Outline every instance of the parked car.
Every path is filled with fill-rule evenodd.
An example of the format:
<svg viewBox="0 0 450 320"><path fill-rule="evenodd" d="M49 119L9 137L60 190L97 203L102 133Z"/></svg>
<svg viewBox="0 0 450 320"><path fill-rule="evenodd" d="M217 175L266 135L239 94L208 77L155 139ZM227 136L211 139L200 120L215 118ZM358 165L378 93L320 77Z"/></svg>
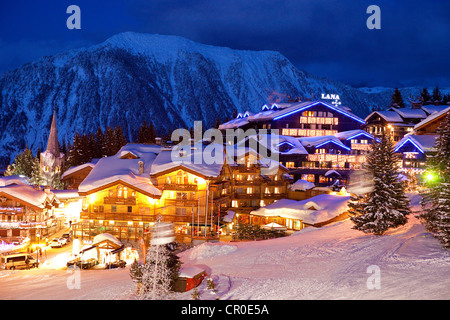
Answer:
<svg viewBox="0 0 450 320"><path fill-rule="evenodd" d="M63 246L67 244L68 242L67 238L61 237L59 239L61 242Z"/></svg>
<svg viewBox="0 0 450 320"><path fill-rule="evenodd" d="M0 269L11 270L18 269L37 268L39 264L33 256L28 253L13 253L15 254L4 255L0 256Z"/></svg>
<svg viewBox="0 0 450 320"><path fill-rule="evenodd" d="M126 265L126 261L122 260L119 260L109 263L106 264L106 269L120 268L124 268Z"/></svg>
<svg viewBox="0 0 450 320"><path fill-rule="evenodd" d="M82 261L81 266L82 269L87 269L91 268L97 264L97 260L93 258L89 259L88 259L84 261Z"/></svg>
<svg viewBox="0 0 450 320"><path fill-rule="evenodd" d="M58 247L62 247L63 245L63 243L60 238L55 238L51 240L50 246L53 248Z"/></svg>
<svg viewBox="0 0 450 320"><path fill-rule="evenodd" d="M67 262L67 267L70 268L74 268L76 267L81 268L82 262L80 258L78 258L80 257L76 258Z"/></svg>
<svg viewBox="0 0 450 320"><path fill-rule="evenodd" d="M60 237L66 239L67 244L68 243L71 242L71 237L70 233L66 233L64 234Z"/></svg>

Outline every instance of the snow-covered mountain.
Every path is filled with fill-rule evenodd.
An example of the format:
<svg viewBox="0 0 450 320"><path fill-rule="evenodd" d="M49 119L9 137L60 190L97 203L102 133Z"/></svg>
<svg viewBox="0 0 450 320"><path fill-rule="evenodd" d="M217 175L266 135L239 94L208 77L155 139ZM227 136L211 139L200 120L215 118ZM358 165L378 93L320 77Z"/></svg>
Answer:
<svg viewBox="0 0 450 320"><path fill-rule="evenodd" d="M277 51L245 51L199 44L181 37L130 33L117 34L101 44L44 58L3 74L0 78L0 149L3 163L9 163L26 145L34 151L45 148L53 110L57 113L58 135L60 140L70 141L76 131L83 133L94 132L99 125L104 129L108 126L121 126L130 142L136 137L138 129L143 120L153 123L159 133L167 133L176 128L193 126L193 121L202 120L206 128L211 126L218 117L223 121L236 111L258 111L267 100L273 98L274 91L283 95L319 98L321 93L335 93L340 95L342 104L351 107L354 113L363 117L368 114L372 106L381 101L377 96L336 81L321 78L297 69L291 62Z"/></svg>

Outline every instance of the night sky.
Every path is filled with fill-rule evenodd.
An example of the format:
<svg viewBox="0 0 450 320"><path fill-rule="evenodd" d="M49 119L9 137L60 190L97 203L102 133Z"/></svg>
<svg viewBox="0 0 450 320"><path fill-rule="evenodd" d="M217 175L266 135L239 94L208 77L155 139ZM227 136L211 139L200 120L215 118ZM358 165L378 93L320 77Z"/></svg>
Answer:
<svg viewBox="0 0 450 320"><path fill-rule="evenodd" d="M131 31L148 33L178 35L202 43L239 49L279 51L300 69L336 80L344 81L354 86L406 86L410 85L450 87L450 1L435 0L431 1L369 1L365 0L351 1L295 0L291 1L245 0L166 0L92 1L72 0L42 1L2 0L0 18L0 74L28 62L36 60L45 55L51 55L72 49L99 43L120 32ZM74 4L81 8L81 30L70 30L66 27L67 7ZM370 30L365 26L370 14L366 13L367 7L374 4L381 8L381 30Z"/></svg>

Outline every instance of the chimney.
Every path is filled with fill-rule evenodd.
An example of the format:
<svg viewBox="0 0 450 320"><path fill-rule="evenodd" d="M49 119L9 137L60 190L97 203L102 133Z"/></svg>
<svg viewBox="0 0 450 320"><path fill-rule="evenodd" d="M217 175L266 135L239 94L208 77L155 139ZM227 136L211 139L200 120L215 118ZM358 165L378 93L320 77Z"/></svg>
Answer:
<svg viewBox="0 0 450 320"><path fill-rule="evenodd" d="M155 140L156 145L161 145L161 139L162 141L161 137L156 137Z"/></svg>
<svg viewBox="0 0 450 320"><path fill-rule="evenodd" d="M139 166L139 175L142 175L144 172L144 162L142 161L140 161L138 162Z"/></svg>
<svg viewBox="0 0 450 320"><path fill-rule="evenodd" d="M48 194L52 193L50 191L50 186L45 186L44 188L44 192Z"/></svg>

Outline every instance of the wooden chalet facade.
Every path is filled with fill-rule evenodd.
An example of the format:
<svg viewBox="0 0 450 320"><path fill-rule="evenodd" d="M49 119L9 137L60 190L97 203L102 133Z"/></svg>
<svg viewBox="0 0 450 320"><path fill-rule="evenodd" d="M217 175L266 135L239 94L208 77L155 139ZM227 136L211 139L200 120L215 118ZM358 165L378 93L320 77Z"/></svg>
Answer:
<svg viewBox="0 0 450 320"><path fill-rule="evenodd" d="M91 162L89 163L83 164L69 169L62 174L61 179L64 184L66 189L74 190L78 188L81 183L88 175L92 170L95 165L96 164Z"/></svg>
<svg viewBox="0 0 450 320"><path fill-rule="evenodd" d="M58 205L59 201L52 192L48 189L44 191L38 188L28 185L20 183L11 184L0 186L0 238L5 237L26 237L35 242L37 236L42 237L48 235L48 228L53 220L54 216L54 208Z"/></svg>
<svg viewBox="0 0 450 320"><path fill-rule="evenodd" d="M287 169L277 163L278 168L266 175L262 174L266 165L259 161L249 162L248 157L259 155L241 154L245 161L231 164L226 161L223 146L218 147L223 153L223 163L208 164L191 161L179 162L172 159L172 149L158 150L153 146L130 144L122 148L117 155L101 159L88 176L80 185L79 194L85 197L79 222L72 224L74 237L90 241L98 234L109 233L121 241L136 241L142 237L148 240L150 230L156 220L173 223L178 237L213 238L218 236L217 230L221 222L221 218L229 209L240 213L244 222L250 211L287 196L287 190L290 180ZM198 150L187 156L192 160ZM135 156L131 158L129 150Z"/></svg>

